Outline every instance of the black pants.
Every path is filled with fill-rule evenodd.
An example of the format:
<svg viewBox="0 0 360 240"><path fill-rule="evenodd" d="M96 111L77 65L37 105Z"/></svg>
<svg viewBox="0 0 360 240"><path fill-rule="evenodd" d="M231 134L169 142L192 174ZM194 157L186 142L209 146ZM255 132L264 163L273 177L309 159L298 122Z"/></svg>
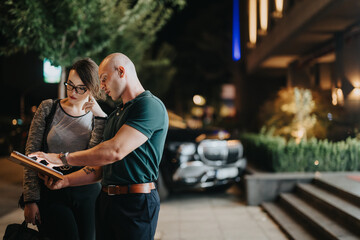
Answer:
<svg viewBox="0 0 360 240"><path fill-rule="evenodd" d="M96 231L97 240L118 240L122 239L129 240L150 240L154 239L160 207L160 201L158 193L156 189L147 194L125 194L109 196L106 192L101 192L97 200L96 207L96 225L97 233Z"/></svg>
<svg viewBox="0 0 360 240"><path fill-rule="evenodd" d="M41 196L41 200L39 204L41 219L40 231L52 240L95 240L95 207L96 199L99 194L101 185L98 183L89 185L77 187L71 187L59 190L52 191L48 189L42 189Z"/></svg>

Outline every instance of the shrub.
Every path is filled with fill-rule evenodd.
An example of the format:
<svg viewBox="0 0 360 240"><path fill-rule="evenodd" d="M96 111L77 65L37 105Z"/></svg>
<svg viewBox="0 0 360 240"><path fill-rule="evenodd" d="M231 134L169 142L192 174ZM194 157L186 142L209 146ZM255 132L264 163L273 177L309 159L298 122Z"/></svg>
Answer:
<svg viewBox="0 0 360 240"><path fill-rule="evenodd" d="M337 142L331 142L326 139L322 140L314 138L307 140L302 140L299 144L291 139L288 142L284 137L261 134L246 133L240 137L244 146L245 154L249 161L257 167L268 171L279 172L304 172L327 171L356 171L360 170L360 140L353 138L347 138L346 140Z"/></svg>

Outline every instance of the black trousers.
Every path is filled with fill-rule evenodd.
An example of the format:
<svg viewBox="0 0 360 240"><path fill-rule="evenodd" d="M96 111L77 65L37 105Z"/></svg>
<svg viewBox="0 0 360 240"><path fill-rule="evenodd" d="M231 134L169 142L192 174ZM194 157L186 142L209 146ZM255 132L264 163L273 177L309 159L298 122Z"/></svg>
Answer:
<svg viewBox="0 0 360 240"><path fill-rule="evenodd" d="M52 191L48 189L42 189L41 196L41 200L39 204L39 208L42 222L38 229L52 240L95 240L95 203L100 191L101 185L97 183L94 184L76 187L71 187L59 190Z"/></svg>
<svg viewBox="0 0 360 240"><path fill-rule="evenodd" d="M149 193L145 194L141 193L131 194L125 194L109 196L106 192L101 192L97 200L96 207L96 232L97 240L118 240L122 239L129 240L150 240L154 239L160 207L160 200L156 188Z"/></svg>

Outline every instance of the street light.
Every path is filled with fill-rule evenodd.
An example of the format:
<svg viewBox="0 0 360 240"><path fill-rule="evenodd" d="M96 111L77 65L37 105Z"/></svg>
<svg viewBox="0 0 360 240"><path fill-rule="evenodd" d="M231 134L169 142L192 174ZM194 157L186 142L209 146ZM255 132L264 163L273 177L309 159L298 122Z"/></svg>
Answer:
<svg viewBox="0 0 360 240"><path fill-rule="evenodd" d="M203 96L199 95L194 95L193 97L193 101L195 105L202 106L204 106L206 104L206 100Z"/></svg>

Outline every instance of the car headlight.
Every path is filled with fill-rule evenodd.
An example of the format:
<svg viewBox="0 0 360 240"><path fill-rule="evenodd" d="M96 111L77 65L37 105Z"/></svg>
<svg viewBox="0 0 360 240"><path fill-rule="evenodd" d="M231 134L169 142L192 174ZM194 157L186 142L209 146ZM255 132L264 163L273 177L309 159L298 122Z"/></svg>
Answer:
<svg viewBox="0 0 360 240"><path fill-rule="evenodd" d="M184 143L180 145L178 149L178 153L181 155L185 155L189 156L190 155L194 155L196 152L196 144L192 143Z"/></svg>

